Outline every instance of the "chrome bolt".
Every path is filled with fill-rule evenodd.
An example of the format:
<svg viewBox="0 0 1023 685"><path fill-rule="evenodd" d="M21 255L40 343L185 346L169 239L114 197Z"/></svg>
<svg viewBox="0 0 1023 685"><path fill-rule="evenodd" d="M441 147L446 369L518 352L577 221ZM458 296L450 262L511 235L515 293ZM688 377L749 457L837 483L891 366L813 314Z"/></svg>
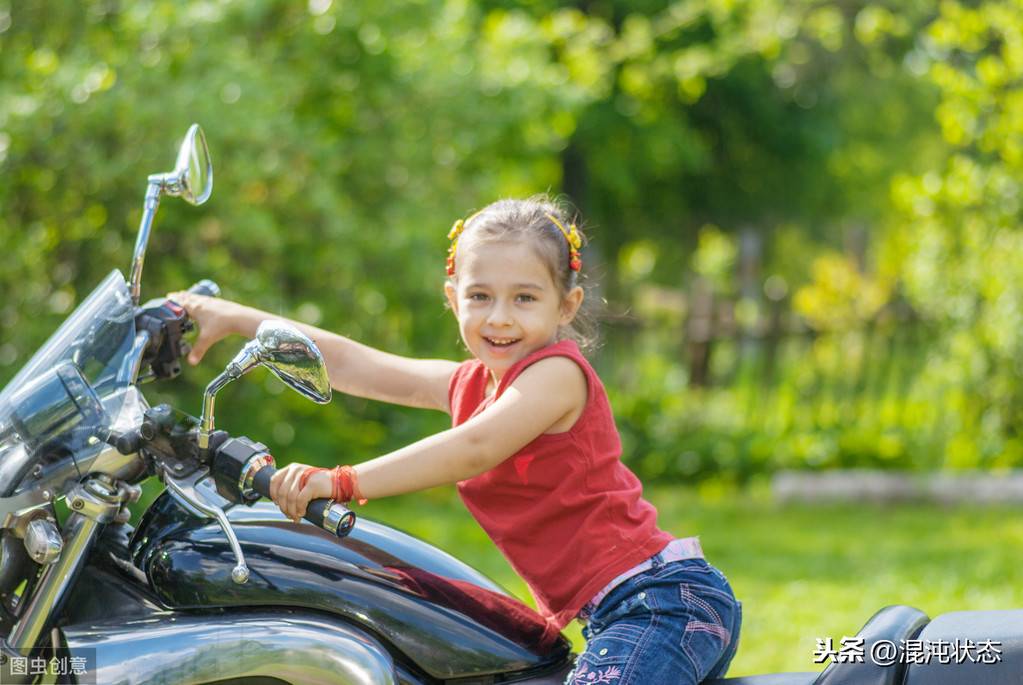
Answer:
<svg viewBox="0 0 1023 685"><path fill-rule="evenodd" d="M83 501L79 499L74 499L76 500L73 500L71 505L72 509L78 510L82 509L84 505Z"/></svg>
<svg viewBox="0 0 1023 685"><path fill-rule="evenodd" d="M28 524L24 539L25 548L31 558L38 564L54 564L59 558L64 545L61 535L54 522L47 519L35 519Z"/></svg>
<svg viewBox="0 0 1023 685"><path fill-rule="evenodd" d="M231 574L233 582L237 584L245 584L249 578L249 570L245 564L240 564L233 568Z"/></svg>

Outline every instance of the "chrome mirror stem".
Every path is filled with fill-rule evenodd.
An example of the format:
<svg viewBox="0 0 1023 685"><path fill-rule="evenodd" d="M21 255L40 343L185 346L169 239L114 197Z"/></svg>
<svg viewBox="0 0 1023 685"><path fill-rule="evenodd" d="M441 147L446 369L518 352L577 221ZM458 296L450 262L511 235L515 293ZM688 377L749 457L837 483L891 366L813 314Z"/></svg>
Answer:
<svg viewBox="0 0 1023 685"><path fill-rule="evenodd" d="M235 380L259 364L258 345L253 341L249 341L228 365L226 369L209 383L204 391L203 402L203 407L198 438L198 446L202 449L207 449L209 445L209 437L214 428L215 420L214 414L215 402L215 395L227 384Z"/></svg>
<svg viewBox="0 0 1023 685"><path fill-rule="evenodd" d="M141 279L144 260L153 221L158 206L163 185L158 179L158 174L149 178L144 204L144 212L141 220L133 255L129 284L133 304L138 305L140 301L141 289Z"/></svg>
<svg viewBox="0 0 1023 685"><path fill-rule="evenodd" d="M248 342L220 375L213 379L205 389L198 438L198 447L204 450L209 447L209 439L214 427L214 413L215 395L223 386L239 377L258 365L264 364L288 385L304 396L319 403L330 402L331 388L323 358L315 343L291 325L283 322L269 320L261 323L257 330L256 338Z"/></svg>

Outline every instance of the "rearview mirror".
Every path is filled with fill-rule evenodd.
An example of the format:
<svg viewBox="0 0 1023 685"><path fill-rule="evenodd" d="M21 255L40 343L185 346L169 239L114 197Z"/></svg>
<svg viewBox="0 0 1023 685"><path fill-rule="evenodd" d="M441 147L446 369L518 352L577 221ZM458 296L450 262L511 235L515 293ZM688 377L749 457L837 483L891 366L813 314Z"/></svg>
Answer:
<svg viewBox="0 0 1023 685"><path fill-rule="evenodd" d="M259 362L268 368L290 387L309 399L319 403L328 403L331 398L331 389L324 360L315 343L295 327L282 321L267 320L262 322L257 330L255 342L257 343Z"/></svg>
<svg viewBox="0 0 1023 685"><path fill-rule="evenodd" d="M205 449L215 424L214 411L216 393L225 385L259 365L266 366L286 384L307 398L322 404L331 400L331 389L324 359L314 342L291 324L276 320L265 320L258 327L255 339L249 341L228 365L224 372L211 381L204 392L203 408L198 439L199 447Z"/></svg>
<svg viewBox="0 0 1023 685"><path fill-rule="evenodd" d="M200 205L207 201L212 191L212 164L204 134L199 124L193 124L189 129L179 149L175 169L164 188L165 193L172 196L179 196L192 205Z"/></svg>
<svg viewBox="0 0 1023 685"><path fill-rule="evenodd" d="M129 281L132 303L139 304L141 294L141 277L144 260L154 216L162 195L180 197L194 206L202 204L211 196L213 182L212 165L204 133L198 124L191 124L179 149L174 171L165 173L149 175L143 213L135 244Z"/></svg>

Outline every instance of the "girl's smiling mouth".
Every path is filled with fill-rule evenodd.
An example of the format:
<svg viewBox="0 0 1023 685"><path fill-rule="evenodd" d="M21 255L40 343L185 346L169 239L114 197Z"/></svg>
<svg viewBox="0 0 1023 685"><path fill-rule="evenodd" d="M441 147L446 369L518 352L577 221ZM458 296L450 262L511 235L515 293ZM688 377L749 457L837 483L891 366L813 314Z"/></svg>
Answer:
<svg viewBox="0 0 1023 685"><path fill-rule="evenodd" d="M506 348L520 341L520 338L503 338L483 336L484 341L486 342L491 346L497 348Z"/></svg>

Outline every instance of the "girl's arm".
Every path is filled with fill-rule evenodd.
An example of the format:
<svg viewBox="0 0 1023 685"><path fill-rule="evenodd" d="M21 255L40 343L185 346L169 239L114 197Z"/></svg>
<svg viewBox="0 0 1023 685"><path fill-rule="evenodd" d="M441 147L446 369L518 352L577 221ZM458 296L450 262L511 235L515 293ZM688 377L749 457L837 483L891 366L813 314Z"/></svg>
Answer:
<svg viewBox="0 0 1023 685"><path fill-rule="evenodd" d="M355 466L361 496L372 499L407 493L471 478L496 466L566 417L578 417L587 399L586 377L576 363L565 357L549 357L529 366L490 407L461 425L426 438L396 451ZM271 496L285 514L296 521L302 517L309 500L331 496L330 473L315 473L301 492L298 487L300 477L308 467L301 464L291 464L276 473L271 481Z"/></svg>
<svg viewBox="0 0 1023 685"><path fill-rule="evenodd" d="M314 341L323 355L332 387L341 393L408 406L449 411L448 382L458 363L432 359L425 360L409 358L387 353L313 326L288 320ZM238 334L252 339L261 321L285 318L219 298L212 298L185 292L177 292L170 295L173 300L183 306L199 326L200 334L189 357L189 363L197 364L211 345L231 334Z"/></svg>

